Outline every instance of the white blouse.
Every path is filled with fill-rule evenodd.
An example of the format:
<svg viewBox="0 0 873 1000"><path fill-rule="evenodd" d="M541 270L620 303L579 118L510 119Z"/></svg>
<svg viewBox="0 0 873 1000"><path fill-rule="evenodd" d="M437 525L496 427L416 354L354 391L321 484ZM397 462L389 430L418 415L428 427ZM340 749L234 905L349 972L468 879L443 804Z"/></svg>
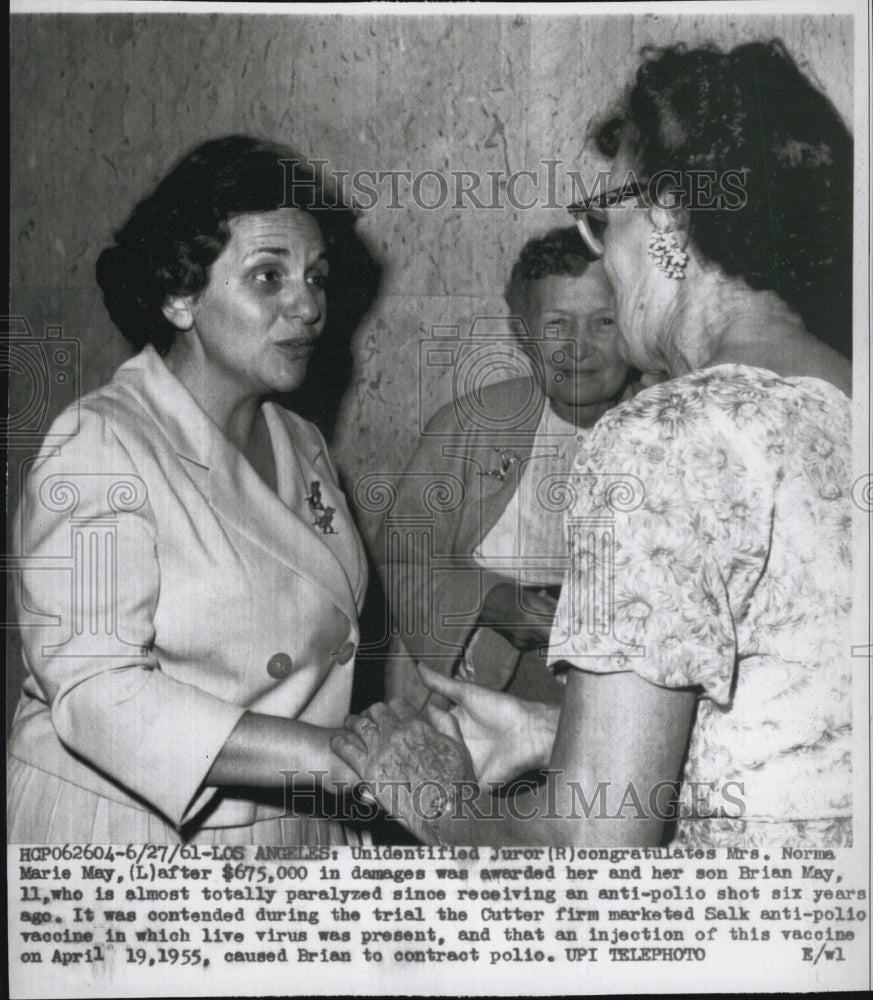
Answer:
<svg viewBox="0 0 873 1000"><path fill-rule="evenodd" d="M566 480L582 441L590 434L590 429L580 428L560 418L550 405L546 405L537 428L531 455L520 475L518 489L493 527L474 550L472 554L480 566L529 587L561 586L567 570L567 547L564 524L566 512L561 502L561 482Z"/></svg>

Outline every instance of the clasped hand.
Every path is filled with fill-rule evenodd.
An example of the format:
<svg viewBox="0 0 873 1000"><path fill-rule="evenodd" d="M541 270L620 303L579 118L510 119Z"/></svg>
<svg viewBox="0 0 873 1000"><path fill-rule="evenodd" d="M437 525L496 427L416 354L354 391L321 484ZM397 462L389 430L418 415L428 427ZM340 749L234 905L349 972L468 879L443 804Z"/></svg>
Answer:
<svg viewBox="0 0 873 1000"><path fill-rule="evenodd" d="M333 751L359 775L381 806L425 842L436 840L435 824L450 808L462 786L477 783L484 787L505 781L533 767L544 766L550 754L559 716L559 708L523 700L440 675L418 664L420 677L427 688L456 703L450 713L428 703L420 715L402 699L369 707L361 716L349 716L346 721L347 732L331 740Z"/></svg>

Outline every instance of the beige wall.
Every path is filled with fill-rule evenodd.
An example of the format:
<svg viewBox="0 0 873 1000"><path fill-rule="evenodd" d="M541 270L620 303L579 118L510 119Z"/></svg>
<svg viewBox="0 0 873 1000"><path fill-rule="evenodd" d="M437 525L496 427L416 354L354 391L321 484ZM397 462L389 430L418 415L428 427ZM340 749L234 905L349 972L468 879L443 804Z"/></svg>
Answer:
<svg viewBox="0 0 873 1000"><path fill-rule="evenodd" d="M851 121L854 39L850 17L544 16L327 16L184 15L20 16L12 17L11 312L26 317L37 335L50 323L81 344L84 392L103 383L128 352L102 307L93 276L95 258L131 207L182 151L209 137L238 130L279 138L337 170L469 171L508 174L527 168L545 174L542 160L560 160L555 171L597 169L584 147L587 121L618 98L644 44L714 41L725 46L778 35ZM334 453L350 488L364 472L401 469L414 444L420 413L431 414L451 393L451 371L419 368L419 345L437 325L457 325L464 334L476 315L499 316L504 310L500 291L515 255L527 237L568 221L563 210L442 208L428 211L411 203L393 210L386 196L361 219L361 232L385 268L381 298L352 341L354 380L344 399L333 442ZM12 375L13 413L30 390L26 377ZM56 386L45 419L66 401L63 388ZM19 451L12 464L11 499L15 500ZM370 537L376 522L364 513L361 526Z"/></svg>

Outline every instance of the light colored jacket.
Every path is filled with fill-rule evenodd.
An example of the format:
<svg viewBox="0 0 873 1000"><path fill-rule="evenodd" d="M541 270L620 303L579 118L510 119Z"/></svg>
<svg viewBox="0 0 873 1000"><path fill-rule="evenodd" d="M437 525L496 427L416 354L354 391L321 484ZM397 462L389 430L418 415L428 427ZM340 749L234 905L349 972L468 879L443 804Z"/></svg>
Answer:
<svg viewBox="0 0 873 1000"><path fill-rule="evenodd" d="M485 594L507 578L481 568L472 554L506 508L518 488L521 474L532 457L535 435L546 399L535 382L524 377L485 386L475 397L465 397L447 404L431 418L404 473L390 478L393 503L385 516L376 547L376 560L384 583L396 638L411 656L448 675L461 656L480 613ZM475 645L476 682L498 689L513 675L519 656L518 650L492 629L481 629ZM509 456L511 463L504 470L500 456Z"/></svg>
<svg viewBox="0 0 873 1000"><path fill-rule="evenodd" d="M349 704L360 609L366 585L366 559L321 435L312 425L272 403L263 404L276 461L279 494L269 489L168 369L150 346L119 368L110 383L79 401L79 430L58 448L46 446L29 471L15 527L18 611L27 673L9 744L10 753L37 767L126 805L155 809L178 827L195 817L218 791L202 782L234 727L246 709L328 727L341 725ZM254 821L258 807L247 799L224 798L205 826L243 825ZM331 535L314 528L306 500L315 481L320 484L322 506L335 508Z"/></svg>

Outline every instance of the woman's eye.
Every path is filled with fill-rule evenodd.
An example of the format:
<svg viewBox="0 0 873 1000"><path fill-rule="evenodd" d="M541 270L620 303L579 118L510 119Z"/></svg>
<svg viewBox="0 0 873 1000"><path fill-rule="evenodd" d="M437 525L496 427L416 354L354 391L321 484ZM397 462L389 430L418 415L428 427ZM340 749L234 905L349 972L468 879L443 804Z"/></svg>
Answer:
<svg viewBox="0 0 873 1000"><path fill-rule="evenodd" d="M272 284L282 281L282 275L278 270L270 268L262 270L255 273L254 280L259 283L266 284Z"/></svg>
<svg viewBox="0 0 873 1000"><path fill-rule="evenodd" d="M324 272L315 272L310 274L307 280L316 287L320 289L325 289L327 285L328 277Z"/></svg>
<svg viewBox="0 0 873 1000"><path fill-rule="evenodd" d="M602 315L597 317L595 321L600 328L613 328L616 324L616 320L614 316L608 315Z"/></svg>

